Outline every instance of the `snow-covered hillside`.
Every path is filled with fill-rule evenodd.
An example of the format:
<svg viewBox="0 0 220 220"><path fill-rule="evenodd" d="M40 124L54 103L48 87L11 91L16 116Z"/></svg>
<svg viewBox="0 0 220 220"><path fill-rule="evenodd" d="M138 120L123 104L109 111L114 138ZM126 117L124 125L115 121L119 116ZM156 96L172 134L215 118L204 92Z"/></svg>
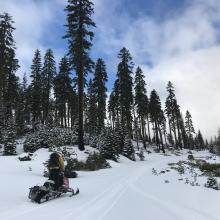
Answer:
<svg viewBox="0 0 220 220"><path fill-rule="evenodd" d="M91 172L78 172L79 177L75 179L70 179L70 185L74 188L79 187L80 194L71 198L65 195L60 198L41 204L32 203L28 198L29 187L39 184L43 184L46 179L42 175L44 167L42 163L48 159L50 153L45 149L40 149L34 155L32 161L20 162L17 156L6 157L0 156L0 175L1 179L0 196L0 220L7 220L74 220L147 220L220 220L220 214L219 208L220 200L220 191L218 191L204 187L203 184L207 178L203 177L198 177L199 186L192 186L184 182L187 177L190 183L192 177L190 173L180 174L176 171L171 169L168 163L175 163L181 160L187 160L188 155L186 152L179 155L172 154L164 155L156 153L146 154L144 161L133 162L121 157L120 163L110 162L112 168ZM205 152L193 153L194 157L202 158L209 153ZM216 158L216 162L220 162L219 158ZM78 156L83 158L83 155Z"/></svg>

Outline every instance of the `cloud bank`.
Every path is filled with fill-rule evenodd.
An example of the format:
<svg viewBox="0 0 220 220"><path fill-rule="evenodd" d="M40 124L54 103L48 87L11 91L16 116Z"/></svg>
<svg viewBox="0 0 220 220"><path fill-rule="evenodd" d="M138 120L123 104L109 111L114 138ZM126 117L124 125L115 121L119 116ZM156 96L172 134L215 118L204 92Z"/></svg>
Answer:
<svg viewBox="0 0 220 220"><path fill-rule="evenodd" d="M184 114L187 109L191 112L196 129L200 128L205 136L209 138L215 134L220 124L220 102L220 48L219 44L220 36L220 2L216 0L207 1L202 0L189 1L186 7L181 14L171 15L167 15L167 19L162 20L146 15L141 15L133 20L126 14L119 14L115 17L111 16L120 6L115 3L117 8L114 8L114 4L107 7L108 9L99 16L109 18L107 22L102 20L99 25L101 26L100 33L101 45L106 45L110 57L114 57L116 52L122 45L129 48L136 64L141 66L144 70L148 86L148 91L154 88L158 91L163 102L167 94L165 89L168 79L172 81L176 89L176 93L179 103L182 108Z"/></svg>

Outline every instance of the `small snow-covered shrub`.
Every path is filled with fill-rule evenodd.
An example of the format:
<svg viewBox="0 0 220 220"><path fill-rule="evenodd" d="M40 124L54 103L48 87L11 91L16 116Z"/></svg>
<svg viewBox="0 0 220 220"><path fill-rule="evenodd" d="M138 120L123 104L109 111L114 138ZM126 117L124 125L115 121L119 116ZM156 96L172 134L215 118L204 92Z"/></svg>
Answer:
<svg viewBox="0 0 220 220"><path fill-rule="evenodd" d="M188 155L188 160L194 160L194 156L191 154Z"/></svg>
<svg viewBox="0 0 220 220"><path fill-rule="evenodd" d="M24 151L27 152L33 152L41 148L50 148L67 145L73 145L77 144L77 137L74 131L69 129L61 128L53 128L43 127L39 129L41 130L35 131L35 132L28 135L24 143Z"/></svg>
<svg viewBox="0 0 220 220"><path fill-rule="evenodd" d="M206 182L205 187L210 188L217 190L220 190L220 188L216 179L212 177L209 177L207 180L207 184Z"/></svg>
<svg viewBox="0 0 220 220"><path fill-rule="evenodd" d="M171 169L175 170L181 175L185 173L185 169L184 166L183 161L179 161L178 163L171 163L167 164L169 165Z"/></svg>
<svg viewBox="0 0 220 220"><path fill-rule="evenodd" d="M110 168L110 165L109 164L101 154L94 152L92 153L90 153L86 161L85 167L87 171L88 170L93 171L101 169Z"/></svg>
<svg viewBox="0 0 220 220"><path fill-rule="evenodd" d="M78 175L75 171L75 170L79 170L83 168L84 164L82 164L76 159L68 159L67 162L67 164L65 168L65 176L69 178L77 178L78 176Z"/></svg>
<svg viewBox="0 0 220 220"><path fill-rule="evenodd" d="M200 166L199 167L201 171L210 176L220 177L220 165L219 163L213 164L208 163L204 164Z"/></svg>
<svg viewBox="0 0 220 220"><path fill-rule="evenodd" d="M196 165L199 166L205 166L207 163L207 161L202 159L197 159L196 161Z"/></svg>
<svg viewBox="0 0 220 220"><path fill-rule="evenodd" d="M154 148L153 151L156 153L160 153L160 150L158 148Z"/></svg>
<svg viewBox="0 0 220 220"><path fill-rule="evenodd" d="M154 168L152 168L152 174L154 175L158 175L157 170Z"/></svg>
<svg viewBox="0 0 220 220"><path fill-rule="evenodd" d="M17 155L16 150L16 146L15 142L13 142L7 141L4 146L4 151L3 155L6 156L8 156Z"/></svg>
<svg viewBox="0 0 220 220"><path fill-rule="evenodd" d="M65 168L65 171L69 172L69 173L73 171L85 170L85 163L83 161L79 161L76 159L70 158L68 159L67 160L67 164Z"/></svg>
<svg viewBox="0 0 220 220"><path fill-rule="evenodd" d="M140 161L144 161L145 157L144 155L143 148L142 149L141 147L140 152L136 153L140 160Z"/></svg>
<svg viewBox="0 0 220 220"><path fill-rule="evenodd" d="M76 159L71 158L67 159L67 164L65 168L65 172L67 176L71 176L71 174L75 171L85 170L86 171L93 171L101 169L110 168L110 167L109 163L105 160L100 153L92 152L94 153L89 153L88 158L87 157L86 161L79 161Z"/></svg>

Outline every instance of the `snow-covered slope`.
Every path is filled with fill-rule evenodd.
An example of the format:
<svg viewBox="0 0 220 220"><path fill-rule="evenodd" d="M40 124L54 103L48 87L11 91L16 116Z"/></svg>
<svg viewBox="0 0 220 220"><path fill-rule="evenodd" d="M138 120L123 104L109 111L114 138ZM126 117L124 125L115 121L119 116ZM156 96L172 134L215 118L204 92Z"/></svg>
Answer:
<svg viewBox="0 0 220 220"><path fill-rule="evenodd" d="M140 162L132 162L122 157L120 163L111 162L112 168L93 172L78 172L79 178L70 180L71 187L80 187L80 194L74 197L65 196L40 205L31 202L28 198L29 187L39 184L43 184L46 179L42 175L44 168L42 164L48 158L50 153L44 149L40 149L34 156L34 161L21 162L15 157L0 157L0 176L1 180L0 189L0 220L7 220L86 220L157 220L220 220L220 214L219 208L220 200L220 191L206 188L202 186L193 187L178 180L180 177L177 172L172 171L159 175L152 175L152 168L159 171L168 168L168 163L178 162L179 160L186 159L187 153L180 156L171 155L167 156L154 153L150 154L146 154L146 161ZM207 155L207 152L199 152L197 156Z"/></svg>

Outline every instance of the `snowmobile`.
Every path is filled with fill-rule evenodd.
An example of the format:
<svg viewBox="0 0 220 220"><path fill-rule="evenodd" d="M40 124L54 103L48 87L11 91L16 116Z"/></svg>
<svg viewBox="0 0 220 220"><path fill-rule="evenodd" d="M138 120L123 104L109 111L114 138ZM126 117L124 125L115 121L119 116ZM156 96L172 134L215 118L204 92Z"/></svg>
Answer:
<svg viewBox="0 0 220 220"><path fill-rule="evenodd" d="M37 186L39 185L30 188L29 194L28 197L31 201L39 203L39 204L45 202L59 197L64 194L69 193L71 194L69 196L71 197L78 194L79 193L79 189L77 188L75 192L74 189L73 189L69 187L69 182L68 178L64 176L63 183L63 185L57 189L55 189L55 182L51 180L47 180L44 184L43 186Z"/></svg>

